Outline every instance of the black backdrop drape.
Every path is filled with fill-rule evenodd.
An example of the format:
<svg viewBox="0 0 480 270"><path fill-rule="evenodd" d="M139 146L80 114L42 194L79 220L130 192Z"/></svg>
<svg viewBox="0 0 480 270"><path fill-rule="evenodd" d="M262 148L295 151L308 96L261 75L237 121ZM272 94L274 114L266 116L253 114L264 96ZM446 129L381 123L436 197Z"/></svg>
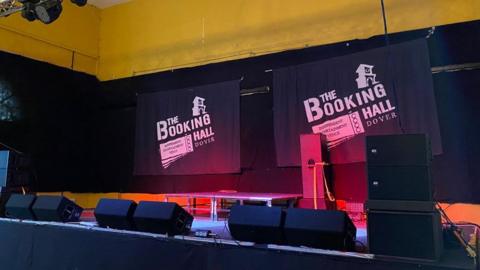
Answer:
<svg viewBox="0 0 480 270"><path fill-rule="evenodd" d="M311 63L274 70L274 108L275 138L277 149L277 165L282 166L300 166L300 156L299 135L307 133L321 133L325 135L330 152L330 163L340 164L365 161L365 153L364 136L368 135L424 133L430 138L433 155L441 154L442 150L427 47L423 39L394 45Z"/></svg>
<svg viewBox="0 0 480 270"><path fill-rule="evenodd" d="M133 161L136 93L168 90L232 80L244 77L240 88L249 88L267 85L272 87L272 74L264 70L302 64L384 46L384 39L380 36L364 40L358 40L240 60L99 83L93 77L5 53L0 53L0 75L10 83L24 110L24 119L13 123L0 122L0 140L32 154L37 171L39 190L46 191L62 190L99 192L104 191L162 192L226 189L266 192L301 192L300 168L277 168L275 160L275 149L273 141L272 93L241 97L240 105L241 174L181 176L133 176ZM480 70L433 74L434 90L444 153L434 159L433 170L437 200L467 202L480 202L478 181L480 174L480 151L477 139L480 129L476 111L476 103L479 99ZM480 21L437 27L434 35L427 40L432 66L438 66L480 61L478 50L480 43ZM362 171L362 164L351 164L334 168L334 173L339 180L334 184L338 199L362 200L365 182L351 180ZM428 33L425 29L390 35L390 40L392 44L425 37Z"/></svg>
<svg viewBox="0 0 480 270"><path fill-rule="evenodd" d="M186 175L209 174L236 173L240 171L239 81L232 81L161 92L139 94L137 101L137 111L135 151L135 162L134 175Z"/></svg>

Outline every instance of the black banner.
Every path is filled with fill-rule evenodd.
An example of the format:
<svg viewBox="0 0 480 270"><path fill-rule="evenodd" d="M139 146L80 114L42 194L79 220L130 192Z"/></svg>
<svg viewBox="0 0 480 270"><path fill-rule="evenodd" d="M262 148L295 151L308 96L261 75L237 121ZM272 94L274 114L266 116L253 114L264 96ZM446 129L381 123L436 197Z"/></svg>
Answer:
<svg viewBox="0 0 480 270"><path fill-rule="evenodd" d="M274 110L275 138L277 154L277 165L282 166L300 166L299 135L303 133L321 133L326 135L333 163L361 162L365 160L364 135L373 135L411 133L425 133L429 135L434 154L440 154L442 150L427 46L424 39L316 62L274 70Z"/></svg>
<svg viewBox="0 0 480 270"><path fill-rule="evenodd" d="M185 89L143 94L138 96L137 107L135 162L134 174L139 175L176 175L233 173L240 171L239 108L239 81L231 81Z"/></svg>

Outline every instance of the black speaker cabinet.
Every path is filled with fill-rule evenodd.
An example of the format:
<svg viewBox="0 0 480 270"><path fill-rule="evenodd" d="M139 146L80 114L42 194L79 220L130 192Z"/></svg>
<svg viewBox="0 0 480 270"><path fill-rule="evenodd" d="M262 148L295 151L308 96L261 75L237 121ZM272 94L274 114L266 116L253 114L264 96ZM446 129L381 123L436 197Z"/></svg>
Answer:
<svg viewBox="0 0 480 270"><path fill-rule="evenodd" d="M36 196L31 194L24 195L20 194L11 194L8 200L5 205L5 216L11 218L21 219L36 220L35 216L32 210L32 207L36 199Z"/></svg>
<svg viewBox="0 0 480 270"><path fill-rule="evenodd" d="M346 213L342 211L324 210L317 210L293 208L286 209L286 216L284 228L284 232L287 244L298 246L305 246L336 250L354 250L356 235L356 227Z"/></svg>
<svg viewBox="0 0 480 270"><path fill-rule="evenodd" d="M385 255L399 257L405 257L429 260L438 260L441 255L443 248L443 241L441 219L438 212L432 212L428 213L422 212L407 212L379 211L369 210L368 215L367 234L370 253L378 255Z"/></svg>
<svg viewBox="0 0 480 270"><path fill-rule="evenodd" d="M63 196L49 196L45 195L43 196L38 196L32 208L35 215L38 220L45 221L70 222L75 222L79 221L83 208L82 208Z"/></svg>
<svg viewBox="0 0 480 270"><path fill-rule="evenodd" d="M231 208L230 215L228 221L229 230L233 238L237 240L268 244L279 244L283 243L283 233L282 229L284 220L284 216L281 207L251 206L236 205Z"/></svg>
<svg viewBox="0 0 480 270"><path fill-rule="evenodd" d="M103 227L107 227L117 229L130 230L134 229L133 215L137 205L134 201L129 200L111 199L100 199L94 211L95 218L99 226Z"/></svg>
<svg viewBox="0 0 480 270"><path fill-rule="evenodd" d="M134 223L137 230L148 232L172 235L185 234L190 231L193 220L193 216L188 213L187 211L175 203L166 202L140 201L134 213Z"/></svg>
<svg viewBox="0 0 480 270"><path fill-rule="evenodd" d="M431 201L433 198L433 191L430 170L430 166L376 166L368 164L367 170L368 188L368 196L369 200L401 200L424 201Z"/></svg>
<svg viewBox="0 0 480 270"><path fill-rule="evenodd" d="M429 166L431 162L432 158L430 143L425 134L400 134L398 135L389 135L367 136L366 139L367 160L368 166Z"/></svg>

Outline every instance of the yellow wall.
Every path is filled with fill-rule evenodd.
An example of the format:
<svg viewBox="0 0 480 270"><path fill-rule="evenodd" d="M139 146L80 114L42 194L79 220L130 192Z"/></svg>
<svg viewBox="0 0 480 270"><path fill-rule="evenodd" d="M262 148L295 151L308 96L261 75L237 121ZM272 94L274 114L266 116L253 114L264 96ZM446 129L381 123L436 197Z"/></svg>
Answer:
<svg viewBox="0 0 480 270"><path fill-rule="evenodd" d="M80 8L70 3L70 1L64 1L63 8L63 12L58 20L49 25L45 25L38 21L33 22L29 22L22 18L20 14L15 14L5 18L0 18L0 50L16 54L68 68L72 68L72 52L75 52L73 64L73 69L95 75L97 71L100 18L100 10L92 6L87 6Z"/></svg>
<svg viewBox="0 0 480 270"><path fill-rule="evenodd" d="M64 0L64 11L59 20L50 25L44 25L39 22L29 23L16 14L6 18L0 18L0 50L17 54L69 68L72 66L72 51L76 51L72 69L96 75L101 81L209 63L242 58L269 53L354 39L361 39L384 33L379 0L347 0L335 1L301 0L293 1L285 0L133 0L126 3L101 10L91 6L79 8ZM385 0L389 31L396 32L480 19L480 0Z"/></svg>
<svg viewBox="0 0 480 270"><path fill-rule="evenodd" d="M100 40L100 55L98 77L102 80L107 80L178 68L247 57L291 49L355 39L362 39L383 33L383 28L380 4L380 0L345 0L335 1L301 0L294 1L288 0L163 0L159 1L145 0L134 0L101 11ZM396 32L479 19L480 15L480 0L385 0L389 31Z"/></svg>

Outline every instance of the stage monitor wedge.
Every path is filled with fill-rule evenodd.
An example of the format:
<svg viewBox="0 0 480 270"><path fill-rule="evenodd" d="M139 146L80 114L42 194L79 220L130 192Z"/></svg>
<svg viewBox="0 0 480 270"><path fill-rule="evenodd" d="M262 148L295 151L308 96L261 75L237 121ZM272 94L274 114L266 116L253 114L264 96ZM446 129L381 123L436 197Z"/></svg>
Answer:
<svg viewBox="0 0 480 270"><path fill-rule="evenodd" d="M136 230L154 233L167 234L171 236L174 235L185 234L190 231L193 220L193 216L191 215L184 209L177 204L170 202L140 201L134 213L133 217Z"/></svg>
<svg viewBox="0 0 480 270"><path fill-rule="evenodd" d="M23 219L30 220L35 220L36 218L33 212L32 207L36 199L36 196L32 194L23 195L21 194L11 194L5 206L5 216L9 218Z"/></svg>
<svg viewBox="0 0 480 270"><path fill-rule="evenodd" d="M94 211L94 214L97 222L100 227L105 227L117 229L128 230L133 230L134 228L133 215L137 205L134 201L129 200L113 199L102 198L99 201Z"/></svg>
<svg viewBox="0 0 480 270"><path fill-rule="evenodd" d="M242 241L248 241L263 244L282 244L284 241L283 233L284 213L280 207L252 206L235 205L231 209L228 221L228 226L231 234L234 239Z"/></svg>
<svg viewBox="0 0 480 270"><path fill-rule="evenodd" d="M356 228L346 212L330 210L319 210L291 208L286 210L286 216L284 228L286 243L295 246L307 246L317 248L352 251L355 247L356 232Z"/></svg>
<svg viewBox="0 0 480 270"><path fill-rule="evenodd" d="M56 196L42 195L38 196L32 208L34 213L38 220L45 221L68 222L75 222L79 221L83 208L82 208L63 196Z"/></svg>

